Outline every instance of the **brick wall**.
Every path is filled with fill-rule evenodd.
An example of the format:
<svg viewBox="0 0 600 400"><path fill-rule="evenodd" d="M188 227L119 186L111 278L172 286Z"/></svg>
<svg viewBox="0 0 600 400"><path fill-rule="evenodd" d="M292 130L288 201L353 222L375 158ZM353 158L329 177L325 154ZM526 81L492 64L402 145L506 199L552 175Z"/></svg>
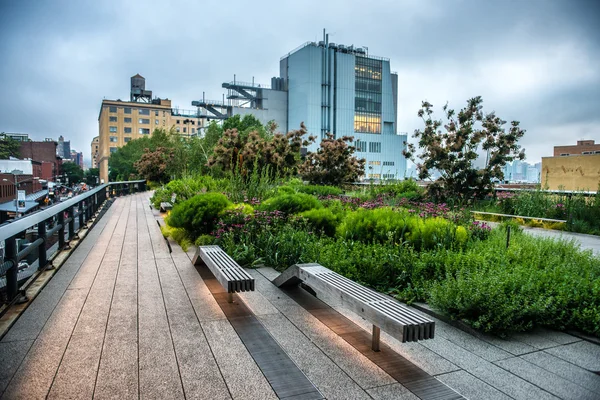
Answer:
<svg viewBox="0 0 600 400"><path fill-rule="evenodd" d="M596 151L600 151L600 144L595 144L594 140L586 140L582 141L578 141L577 145L565 146L554 146L554 157L558 157L562 154L577 155L581 155L585 152L590 152L595 153Z"/></svg>

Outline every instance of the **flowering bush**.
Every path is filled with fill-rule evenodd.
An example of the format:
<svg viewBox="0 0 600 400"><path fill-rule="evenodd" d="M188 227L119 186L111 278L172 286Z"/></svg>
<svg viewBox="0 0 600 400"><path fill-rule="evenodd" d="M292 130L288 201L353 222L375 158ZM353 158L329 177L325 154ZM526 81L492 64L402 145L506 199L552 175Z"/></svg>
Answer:
<svg viewBox="0 0 600 400"><path fill-rule="evenodd" d="M484 222L477 221L473 221L469 227L471 234L472 238L480 240L484 240L488 238L491 232L491 227Z"/></svg>

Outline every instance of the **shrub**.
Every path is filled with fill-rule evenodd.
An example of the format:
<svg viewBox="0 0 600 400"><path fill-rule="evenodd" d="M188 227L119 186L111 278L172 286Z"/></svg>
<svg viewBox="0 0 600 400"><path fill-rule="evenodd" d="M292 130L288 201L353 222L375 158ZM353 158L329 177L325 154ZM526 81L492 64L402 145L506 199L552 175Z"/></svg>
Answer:
<svg viewBox="0 0 600 400"><path fill-rule="evenodd" d="M402 243L409 235L415 223L415 219L409 216L407 212L399 212L395 211L390 208L385 207L371 210L361 209L348 213L338 229L338 235L342 238L352 240L359 240L366 243L371 243L375 242L382 243L386 242L397 243Z"/></svg>
<svg viewBox="0 0 600 400"><path fill-rule="evenodd" d="M155 208L159 208L161 202L170 202L172 194L175 193L177 196L176 202L178 203L186 200L200 193L210 191L216 189L216 182L209 176L198 176L198 177L178 179L170 182L161 188L156 189L151 201Z"/></svg>
<svg viewBox="0 0 600 400"><path fill-rule="evenodd" d="M308 223L315 231L319 232L323 232L325 235L333 237L335 234L337 225L339 224L339 219L331 210L326 208L320 209L314 209L300 213L300 216L306 219Z"/></svg>
<svg viewBox="0 0 600 400"><path fill-rule="evenodd" d="M318 197L333 196L337 196L342 194L343 190L337 187L324 185L299 185L294 187L297 192L313 195Z"/></svg>
<svg viewBox="0 0 600 400"><path fill-rule="evenodd" d="M202 234L210 233L214 228L218 215L232 203L222 194L218 193L207 193L194 196L190 199L175 205L168 218L167 222L171 227L184 228L193 239Z"/></svg>
<svg viewBox="0 0 600 400"><path fill-rule="evenodd" d="M197 246L213 245L215 242L215 237L210 235L204 234L202 235L201 235L195 240L194 244Z"/></svg>
<svg viewBox="0 0 600 400"><path fill-rule="evenodd" d="M266 200L259 207L260 210L267 211L274 211L278 210L287 214L294 214L313 209L322 208L322 203L313 196L302 193L297 193L293 194L285 194L276 196Z"/></svg>

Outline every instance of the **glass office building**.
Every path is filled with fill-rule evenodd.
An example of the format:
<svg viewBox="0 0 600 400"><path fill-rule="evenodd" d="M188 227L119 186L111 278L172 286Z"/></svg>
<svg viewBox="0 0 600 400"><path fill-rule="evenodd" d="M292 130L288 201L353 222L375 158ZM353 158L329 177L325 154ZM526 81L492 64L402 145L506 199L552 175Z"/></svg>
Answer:
<svg viewBox="0 0 600 400"><path fill-rule="evenodd" d="M397 74L391 72L389 59L368 55L366 49L330 43L326 34L322 42L308 42L280 59L280 76L288 93L287 130L299 129L301 121L305 123L309 133L323 139L329 131L336 137L353 136L357 151L356 156L367 159L365 174L365 178L380 179L403 179L406 171L406 160L402 153L405 148L406 135L397 135ZM315 152L319 144L319 140L307 150Z"/></svg>

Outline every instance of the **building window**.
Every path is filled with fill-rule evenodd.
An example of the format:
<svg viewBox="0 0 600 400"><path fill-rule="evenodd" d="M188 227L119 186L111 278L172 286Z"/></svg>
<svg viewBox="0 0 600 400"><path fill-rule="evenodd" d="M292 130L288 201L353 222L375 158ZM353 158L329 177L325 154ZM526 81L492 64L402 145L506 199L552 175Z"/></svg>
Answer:
<svg viewBox="0 0 600 400"><path fill-rule="evenodd" d="M149 124L150 122L150 120L145 118L139 118L139 119L138 123L141 124Z"/></svg>
<svg viewBox="0 0 600 400"><path fill-rule="evenodd" d="M150 129L148 128L139 128L138 132L140 133L138 134L150 134Z"/></svg>
<svg viewBox="0 0 600 400"><path fill-rule="evenodd" d="M163 111L163 117L167 116L166 115L166 111Z"/></svg>
<svg viewBox="0 0 600 400"><path fill-rule="evenodd" d="M115 106L110 106L109 108L109 112L114 113L118 112L117 111L117 107Z"/></svg>
<svg viewBox="0 0 600 400"><path fill-rule="evenodd" d="M393 174L383 174L383 179L394 179L395 177L395 175Z"/></svg>
<svg viewBox="0 0 600 400"><path fill-rule="evenodd" d="M126 134L130 134L132 132L132 128L130 127L125 127L124 129L124 133Z"/></svg>
<svg viewBox="0 0 600 400"><path fill-rule="evenodd" d="M384 161L383 164L385 166L394 166L395 164L395 162L391 161Z"/></svg>
<svg viewBox="0 0 600 400"><path fill-rule="evenodd" d="M131 137L125 137L124 140L125 143L129 142L130 140L131 142Z"/></svg>
<svg viewBox="0 0 600 400"><path fill-rule="evenodd" d="M382 133L381 132L381 116L364 112L356 112L354 119L354 128L355 132L378 134Z"/></svg>
<svg viewBox="0 0 600 400"><path fill-rule="evenodd" d="M150 110L148 109L138 109L139 116L140 115L150 115Z"/></svg>
<svg viewBox="0 0 600 400"><path fill-rule="evenodd" d="M180 127L176 127L176 132L179 133L180 131Z"/></svg>
<svg viewBox="0 0 600 400"><path fill-rule="evenodd" d="M372 153L381 153L381 143L379 142L369 142L369 152Z"/></svg>
<svg viewBox="0 0 600 400"><path fill-rule="evenodd" d="M191 133L194 134L195 132L195 128L191 128Z"/></svg>
<svg viewBox="0 0 600 400"><path fill-rule="evenodd" d="M117 147L110 147L110 149L109 149L111 154L116 152L117 151Z"/></svg>
<svg viewBox="0 0 600 400"><path fill-rule="evenodd" d="M115 136L110 136L109 141L112 142L117 142L118 140L119 139Z"/></svg>
<svg viewBox="0 0 600 400"><path fill-rule="evenodd" d="M159 111L157 110L155 110L155 116L158 117L159 115Z"/></svg>
<svg viewBox="0 0 600 400"><path fill-rule="evenodd" d="M132 122L132 118L128 117L125 117L124 120L125 123L130 123Z"/></svg>
<svg viewBox="0 0 600 400"><path fill-rule="evenodd" d="M114 133L118 132L117 131L117 127L115 126L110 126L109 128L109 132Z"/></svg>
<svg viewBox="0 0 600 400"><path fill-rule="evenodd" d="M158 125L159 124L159 120L157 118L155 121L155 125Z"/></svg>
<svg viewBox="0 0 600 400"><path fill-rule="evenodd" d="M132 113L132 109L128 107L125 107L124 109L124 113L126 114L130 114Z"/></svg>
<svg viewBox="0 0 600 400"><path fill-rule="evenodd" d="M162 125L165 126L166 124L165 120L163 118L162 123Z"/></svg>
<svg viewBox="0 0 600 400"><path fill-rule="evenodd" d="M369 178L374 179L379 179L381 176L381 174L369 174Z"/></svg>
<svg viewBox="0 0 600 400"><path fill-rule="evenodd" d="M593 153L590 151L585 151L581 153L584 155L588 155Z"/></svg>
<svg viewBox="0 0 600 400"><path fill-rule="evenodd" d="M185 126L183 129L183 133L187 133L187 129Z"/></svg>
<svg viewBox="0 0 600 400"><path fill-rule="evenodd" d="M117 116L110 116L109 118L109 122L117 122Z"/></svg>
<svg viewBox="0 0 600 400"><path fill-rule="evenodd" d="M355 143L356 152L366 152L367 147L367 143L368 142L364 141L357 140Z"/></svg>
<svg viewBox="0 0 600 400"><path fill-rule="evenodd" d="M561 153L560 156L569 156L569 154L567 153Z"/></svg>
<svg viewBox="0 0 600 400"><path fill-rule="evenodd" d="M355 107L354 128L355 132L381 134L382 92L382 61L370 58L357 56L355 59Z"/></svg>
<svg viewBox="0 0 600 400"><path fill-rule="evenodd" d="M367 164L372 165L378 166L381 165L381 161L369 161L370 162Z"/></svg>

